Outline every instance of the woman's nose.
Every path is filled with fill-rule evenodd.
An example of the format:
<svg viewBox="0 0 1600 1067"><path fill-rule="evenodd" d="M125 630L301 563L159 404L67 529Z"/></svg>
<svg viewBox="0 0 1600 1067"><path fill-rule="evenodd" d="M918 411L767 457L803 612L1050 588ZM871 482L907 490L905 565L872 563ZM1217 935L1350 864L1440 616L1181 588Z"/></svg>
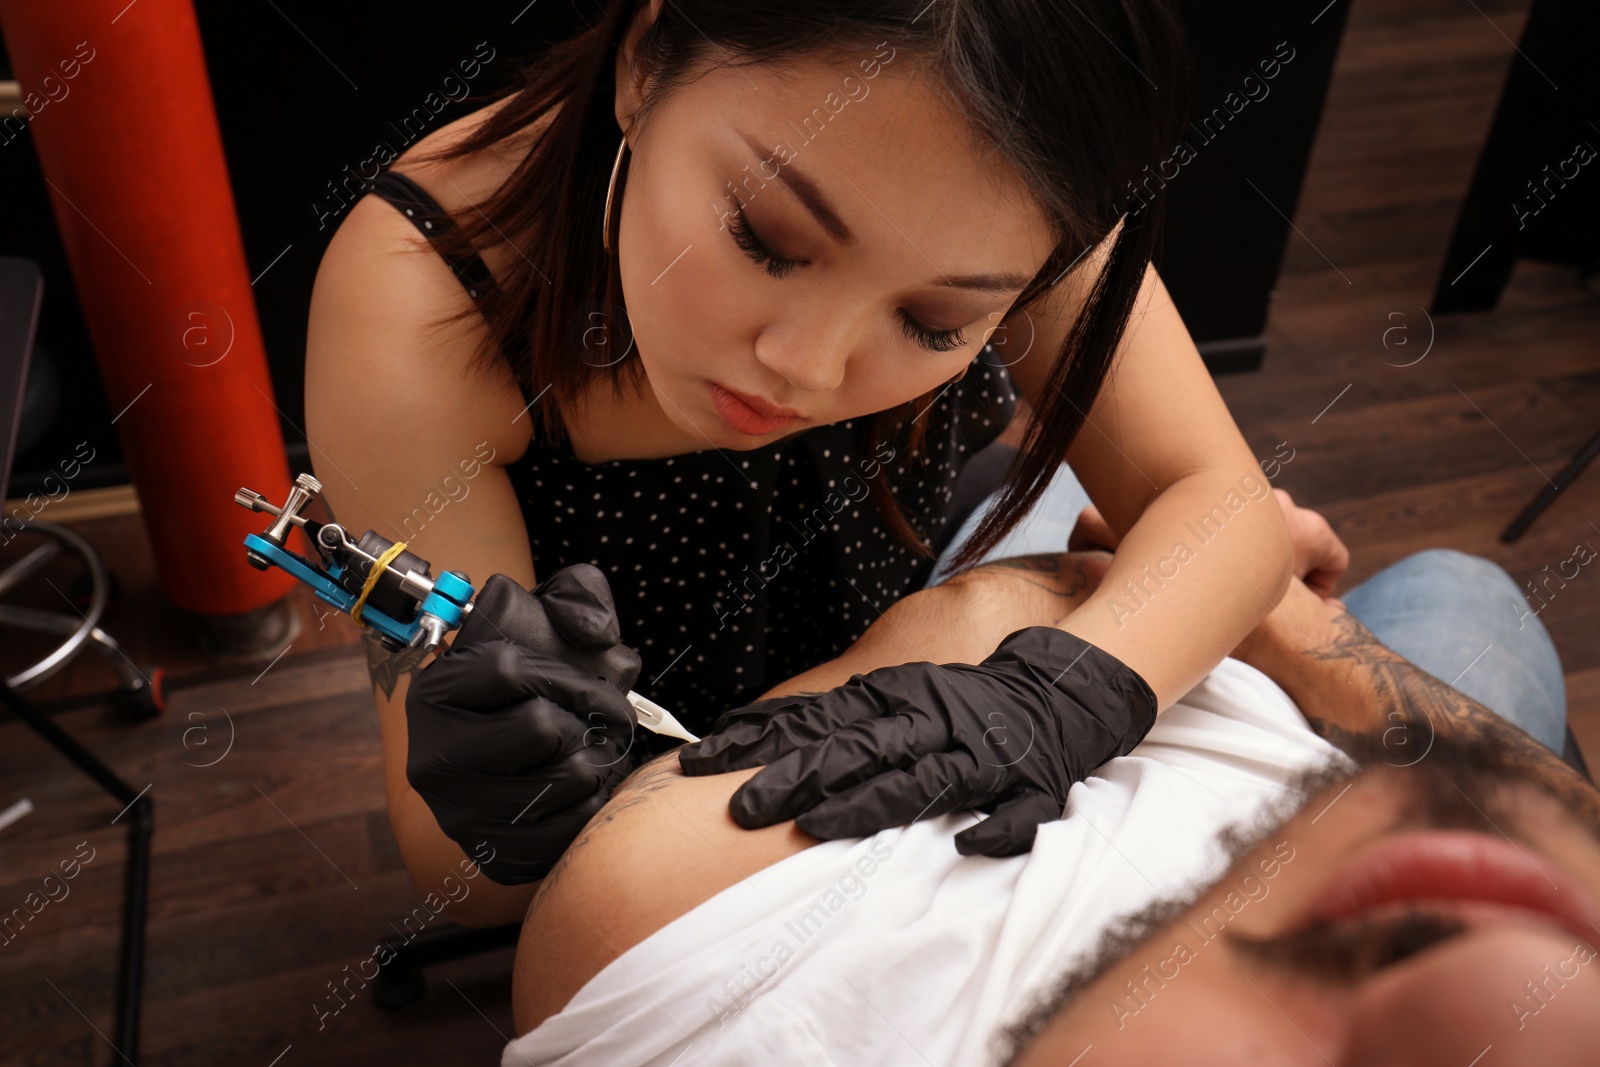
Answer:
<svg viewBox="0 0 1600 1067"><path fill-rule="evenodd" d="M842 385L847 369L849 347L837 324L831 329L794 323L768 325L757 335L755 346L755 356L762 365L780 375L798 390L818 393L836 391Z"/></svg>

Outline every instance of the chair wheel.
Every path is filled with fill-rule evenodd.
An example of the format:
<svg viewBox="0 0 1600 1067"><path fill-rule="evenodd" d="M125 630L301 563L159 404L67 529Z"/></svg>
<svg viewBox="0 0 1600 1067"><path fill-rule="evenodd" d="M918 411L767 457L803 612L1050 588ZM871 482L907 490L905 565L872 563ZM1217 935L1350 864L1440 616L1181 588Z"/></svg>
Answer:
<svg viewBox="0 0 1600 1067"><path fill-rule="evenodd" d="M376 1006L385 1011L397 1011L419 1000L426 991L426 980L419 970L396 970L380 969L378 976L371 982L371 995Z"/></svg>
<svg viewBox="0 0 1600 1067"><path fill-rule="evenodd" d="M148 684L142 684L136 689L122 689L118 695L118 708L123 716L132 721L145 721L162 715L167 709L164 668L147 665L142 672L148 680Z"/></svg>

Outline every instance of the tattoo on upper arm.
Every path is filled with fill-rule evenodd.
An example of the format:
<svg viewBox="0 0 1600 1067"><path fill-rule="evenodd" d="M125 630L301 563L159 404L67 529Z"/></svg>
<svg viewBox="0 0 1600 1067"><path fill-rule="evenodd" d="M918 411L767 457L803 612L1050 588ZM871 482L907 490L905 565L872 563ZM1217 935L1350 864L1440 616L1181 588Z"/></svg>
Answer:
<svg viewBox="0 0 1600 1067"><path fill-rule="evenodd" d="M977 565L971 571L991 570L995 573L1013 576L1064 598L1071 598L1088 586L1089 580L1083 569L1083 560L1079 558L1068 559L1063 553L1042 553L1000 559Z"/></svg>
<svg viewBox="0 0 1600 1067"><path fill-rule="evenodd" d="M607 802L585 826L576 839L570 844L538 885L526 916L531 917L566 869L575 853L588 842L596 829L612 822L625 810L643 803L652 794L658 792L670 781L684 777L677 763L676 749L655 758L631 772L616 788Z"/></svg>
<svg viewBox="0 0 1600 1067"><path fill-rule="evenodd" d="M398 653L391 653L381 644L381 635L371 627L362 627L361 633L369 669L374 685L387 698L392 698L402 678L412 678L424 668L424 662L431 653L407 647Z"/></svg>

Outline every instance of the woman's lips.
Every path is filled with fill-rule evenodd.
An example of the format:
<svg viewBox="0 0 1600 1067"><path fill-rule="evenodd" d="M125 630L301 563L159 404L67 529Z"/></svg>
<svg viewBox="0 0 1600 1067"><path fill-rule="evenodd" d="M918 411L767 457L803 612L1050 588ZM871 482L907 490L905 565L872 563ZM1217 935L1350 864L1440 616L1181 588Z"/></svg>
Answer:
<svg viewBox="0 0 1600 1067"><path fill-rule="evenodd" d="M1600 944L1600 902L1579 886L1571 874L1531 849L1483 834L1464 831L1427 831L1393 835L1358 855L1328 877L1303 918L1333 921L1391 903L1420 900L1474 902L1506 905L1542 914L1589 944Z"/></svg>
<svg viewBox="0 0 1600 1067"><path fill-rule="evenodd" d="M736 393L713 381L709 386L713 403L722 419L739 432L753 436L763 436L792 425L802 417L792 409L775 407L760 399Z"/></svg>

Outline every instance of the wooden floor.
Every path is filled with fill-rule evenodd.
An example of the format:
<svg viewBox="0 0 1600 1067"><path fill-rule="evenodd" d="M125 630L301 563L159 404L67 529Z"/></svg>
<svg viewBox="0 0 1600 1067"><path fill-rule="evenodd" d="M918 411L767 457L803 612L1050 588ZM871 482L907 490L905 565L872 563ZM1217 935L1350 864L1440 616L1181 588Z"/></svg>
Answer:
<svg viewBox="0 0 1600 1067"><path fill-rule="evenodd" d="M1274 483L1326 515L1353 552L1348 585L1413 552L1430 547L1450 547L1484 556L1504 566L1522 585L1554 575L1579 545L1600 552L1600 464L1589 471L1513 546L1499 543L1499 531L1600 427L1600 299L1581 286L1574 269L1522 260L1495 311L1430 318L1427 311L1447 242L1479 152L1522 22L1523 4L1468 5L1449 0L1356 0L1268 322L1268 356L1262 373L1221 378L1221 390L1259 458L1294 453ZM1529 601L1557 645L1567 677L1570 722L1584 752L1600 757L1600 572L1583 567L1571 582L1549 581L1553 594Z"/></svg>
<svg viewBox="0 0 1600 1067"><path fill-rule="evenodd" d="M1496 531L1600 424L1600 305L1566 269L1523 263L1496 312L1429 321L1423 312L1524 16L1521 2L1473 5L1447 0L1356 0L1273 310L1264 372L1225 380L1222 387L1259 457L1286 441L1295 456L1275 481L1329 516L1354 552L1353 580L1423 547L1450 546L1489 556L1523 581L1569 557L1580 542L1600 546L1600 468L1590 472L1514 547L1499 545ZM438 969L428 997L390 1016L358 994L319 1028L319 1014L344 1004L330 992L371 955L375 942L421 899L401 869L383 809L378 736L363 665L347 620L316 617L304 592L294 598L303 624L288 653L274 663L218 664L194 649L178 613L163 605L138 520L124 518L74 524L105 552L122 590L105 624L137 664L162 663L172 679L171 709L162 720L128 727L97 697L116 681L105 663L90 655L34 691L67 726L154 800L157 824L143 1046L147 1061L174 1065L493 1064L510 1029L507 953ZM43 879L85 841L95 857L0 950L0 1064L79 1064L117 1059L109 1044L124 840L118 810L17 723L0 723L0 807L26 795L38 811L0 833L0 917L47 887ZM1600 572L1586 568L1541 611L1564 659L1574 727L1591 757L1600 756ZM25 649L0 649L0 669L17 670Z"/></svg>

